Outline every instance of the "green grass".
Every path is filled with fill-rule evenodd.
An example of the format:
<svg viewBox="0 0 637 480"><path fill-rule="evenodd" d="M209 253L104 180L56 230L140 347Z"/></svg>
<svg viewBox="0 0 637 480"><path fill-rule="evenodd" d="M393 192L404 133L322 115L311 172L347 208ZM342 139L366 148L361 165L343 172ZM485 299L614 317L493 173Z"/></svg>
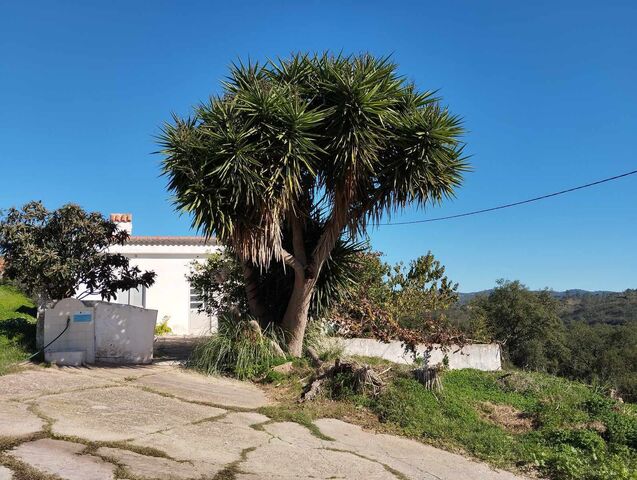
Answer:
<svg viewBox="0 0 637 480"><path fill-rule="evenodd" d="M16 369L16 364L26 359L35 349L35 313L33 303L16 288L8 285L0 285L0 375L12 372Z"/></svg>
<svg viewBox="0 0 637 480"><path fill-rule="evenodd" d="M387 378L387 385L378 397L350 394L339 387L315 401L300 404L296 401L300 392L299 378L308 375L305 371L293 374L277 388L270 387L279 404L264 409L263 413L277 420L290 420L306 425L316 418L327 417L339 418L376 430L409 437L449 450L468 454L498 467L536 474L544 478L567 480L637 479L637 405L616 403L602 392L583 384L544 374L519 371L483 372L469 369L443 372L443 392L432 393L412 378L407 367L394 365ZM382 371L392 365L377 360L377 370Z"/></svg>
<svg viewBox="0 0 637 480"><path fill-rule="evenodd" d="M395 378L387 389L376 399L366 399L367 406L378 415L379 420L393 426L399 433L445 447L462 449L497 466L527 468L534 468L547 477L558 479L635 479L637 470L637 417L634 413L634 406L623 406L585 385L544 374L523 372L491 373L468 370L446 372L443 379L444 391L435 394L424 389L419 383L408 377ZM528 427L522 431L513 431L507 420L491 420L485 413L485 405L512 406L516 418L528 419Z"/></svg>

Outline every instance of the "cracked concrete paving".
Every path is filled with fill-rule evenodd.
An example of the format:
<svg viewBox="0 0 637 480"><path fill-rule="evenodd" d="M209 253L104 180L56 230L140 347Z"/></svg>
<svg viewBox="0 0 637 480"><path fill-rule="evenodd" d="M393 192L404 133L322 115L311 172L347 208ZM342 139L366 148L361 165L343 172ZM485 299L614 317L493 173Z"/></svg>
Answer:
<svg viewBox="0 0 637 480"><path fill-rule="evenodd" d="M143 377L138 379L135 383L165 394L172 395L188 401L200 402L246 409L255 409L267 404L268 400L264 393L260 390L252 388L245 382L227 378L213 377L205 377L195 373L171 370L167 372Z"/></svg>
<svg viewBox="0 0 637 480"><path fill-rule="evenodd" d="M114 478L116 466L92 455L82 455L81 452L85 449L84 445L70 442L50 439L46 438L22 444L12 450L9 455L29 465L37 470L69 480L104 480Z"/></svg>
<svg viewBox="0 0 637 480"><path fill-rule="evenodd" d="M335 419L319 419L314 424L331 440L320 439L304 426L289 422L274 422L252 410L269 403L264 393L252 384L224 379L202 377L173 367L148 366L124 368L103 367L64 369L36 369L0 377L0 436L9 439L3 451L0 442L0 480L11 480L12 470L22 478L80 480L190 480L322 479L419 480L473 479L506 480L523 479L508 472L496 471L481 463L407 439L364 431L359 427Z"/></svg>
<svg viewBox="0 0 637 480"><path fill-rule="evenodd" d="M45 424L45 422L29 409L28 404L0 400L0 437L21 437L33 434L41 431Z"/></svg>
<svg viewBox="0 0 637 480"><path fill-rule="evenodd" d="M73 436L92 441L122 441L158 431L172 428L188 423L221 415L226 411L215 407L184 402L129 386L119 386L99 389L92 389L47 396L36 401L37 409L53 421L52 430L54 434L62 436Z"/></svg>
<svg viewBox="0 0 637 480"><path fill-rule="evenodd" d="M102 447L97 450L95 454L105 460L116 463L125 467L132 475L143 478L151 478L159 480L185 480L209 476L218 470L211 469L205 464L193 464L193 462L180 462L165 458L155 457L151 457L126 450L117 448Z"/></svg>
<svg viewBox="0 0 637 480"><path fill-rule="evenodd" d="M0 465L0 480L12 480L12 476L13 477L12 473L9 469L5 467Z"/></svg>

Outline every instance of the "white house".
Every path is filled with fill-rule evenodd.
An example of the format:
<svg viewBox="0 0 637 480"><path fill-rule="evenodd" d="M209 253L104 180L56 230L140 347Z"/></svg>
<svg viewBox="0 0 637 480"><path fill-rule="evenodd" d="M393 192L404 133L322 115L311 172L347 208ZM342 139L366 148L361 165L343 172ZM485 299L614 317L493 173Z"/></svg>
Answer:
<svg viewBox="0 0 637 480"><path fill-rule="evenodd" d="M113 247L110 251L122 254L129 258L131 265L136 265L142 270L153 270L156 274L155 282L151 287L122 292L115 301L120 303L158 310L157 323L167 320L174 334L187 335L200 335L216 330L217 319L198 312L201 303L198 293L191 288L187 278L193 261L202 261L210 254L220 250L215 239L207 240L203 237L189 236L136 236L132 235L132 214L111 214L110 219L131 235L126 245Z"/></svg>

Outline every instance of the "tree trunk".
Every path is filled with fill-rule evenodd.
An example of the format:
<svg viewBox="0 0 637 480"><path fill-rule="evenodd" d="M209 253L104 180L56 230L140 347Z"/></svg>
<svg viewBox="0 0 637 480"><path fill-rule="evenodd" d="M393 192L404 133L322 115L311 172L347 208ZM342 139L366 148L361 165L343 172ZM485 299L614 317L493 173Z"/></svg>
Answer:
<svg viewBox="0 0 637 480"><path fill-rule="evenodd" d="M254 269L246 261L242 262L246 294L250 314L263 326L265 321L265 310L258 296L258 288L255 279Z"/></svg>
<svg viewBox="0 0 637 480"><path fill-rule="evenodd" d="M314 278L308 279L298 273L295 273L295 281L293 291L287 306L282 322L282 326L287 336L287 344L289 353L296 357L302 356L303 341L308 321L308 313L311 299L316 281Z"/></svg>

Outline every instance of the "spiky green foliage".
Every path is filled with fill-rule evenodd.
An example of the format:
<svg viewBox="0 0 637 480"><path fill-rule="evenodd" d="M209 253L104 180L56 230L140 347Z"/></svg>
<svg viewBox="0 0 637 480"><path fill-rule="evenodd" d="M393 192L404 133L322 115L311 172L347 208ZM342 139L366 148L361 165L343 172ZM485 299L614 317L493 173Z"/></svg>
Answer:
<svg viewBox="0 0 637 480"><path fill-rule="evenodd" d="M327 219L348 228L351 234L361 233L368 221L413 202L422 205L452 196L467 167L459 138L463 132L460 119L448 111L431 92L418 92L413 85L397 74L397 66L387 58L369 56L296 55L291 58L265 64L234 65L224 86L224 93L197 107L193 118L174 118L174 124L165 124L161 142L165 158L164 169L179 208L192 213L194 226L233 245L241 255L265 265L274 257L280 258L284 222L293 213Z"/></svg>
<svg viewBox="0 0 637 480"><path fill-rule="evenodd" d="M292 294L282 323L292 335L295 355L299 351L307 319L308 301L324 268L341 238L359 238L371 223L409 204L425 206L452 196L468 167L463 152L461 120L447 109L431 91L421 92L397 72L397 66L389 59L370 56L298 55L262 64L234 65L223 85L223 93L198 106L191 118L174 117L173 123L164 125L160 141L164 157L163 168L178 209L190 213L194 227L230 246L242 261L267 270L272 264L294 270Z"/></svg>
<svg viewBox="0 0 637 480"><path fill-rule="evenodd" d="M190 284L199 291L202 302L201 310L209 315L237 314L244 317L250 314L246 297L245 284L241 263L229 248L208 256L205 262L193 262L188 277ZM362 254L368 247L367 242L347 242L340 239L319 275L309 311L313 319L321 318L337 303L344 300L348 293L357 283L358 265ZM277 322L282 317L291 294L294 272L280 264L272 264L268 269L256 270L256 287L259 300L265 309L264 318L260 319L263 326Z"/></svg>

